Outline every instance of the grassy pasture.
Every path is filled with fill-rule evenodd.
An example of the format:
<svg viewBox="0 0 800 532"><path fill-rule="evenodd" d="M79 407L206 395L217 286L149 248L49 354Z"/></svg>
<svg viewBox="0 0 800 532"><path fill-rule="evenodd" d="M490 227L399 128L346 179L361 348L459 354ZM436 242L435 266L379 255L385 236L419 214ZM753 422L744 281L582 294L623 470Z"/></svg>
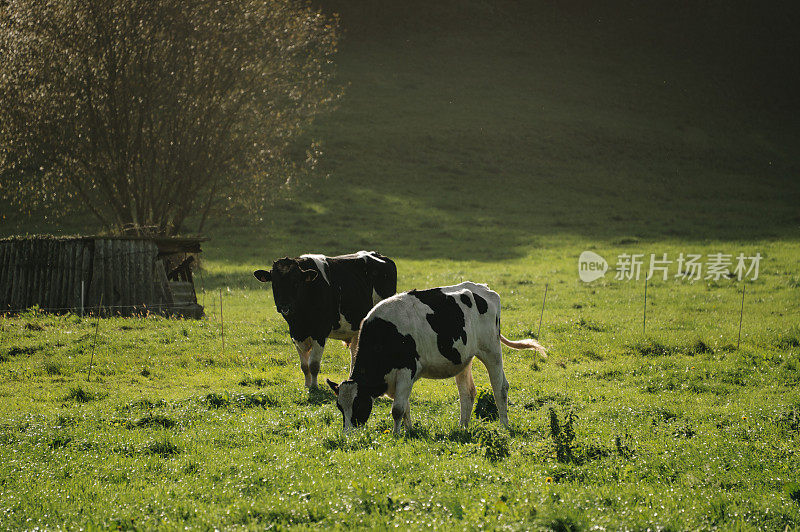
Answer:
<svg viewBox="0 0 800 532"><path fill-rule="evenodd" d="M400 31L346 40L340 58L341 78L351 84L341 108L315 128L325 142L327 179L299 191L295 201L279 201L263 219L217 219L211 228L199 280L208 319L193 322L152 317L102 319L92 378L85 381L95 327L93 320L31 312L0 318L0 526L7 528L284 528L407 527L545 529L797 529L800 524L800 326L800 292L796 132L783 129L766 104L747 105L724 87L727 81L662 50L627 48L587 25L569 33L563 20L547 19L523 31L518 26L468 33ZM415 428L400 439L390 435L390 401L379 401L367 427L343 439L331 392L307 392L284 323L274 310L271 293L250 274L277 257L313 251L335 254L364 248L397 258L400 290L473 280L487 283L503 296L503 333L511 339L536 334L544 285L549 287L541 337L550 359L504 349L510 392L511 431L474 419L470 430L457 429L457 394L453 381L420 381L411 396ZM605 278L586 285L577 278L577 257L589 248L614 263L620 253L762 253L760 277L748 283L741 349L736 348L742 282L729 281L650 281L647 335L641 332L643 283ZM3 233L92 230L82 218L38 222L9 216L0 228ZM349 354L339 341L327 346L321 376L340 380L348 374ZM574 439L553 437L552 409L562 434L572 411ZM224 304L225 350L220 349L219 292ZM485 371L478 363L474 372L478 388L489 389Z"/></svg>

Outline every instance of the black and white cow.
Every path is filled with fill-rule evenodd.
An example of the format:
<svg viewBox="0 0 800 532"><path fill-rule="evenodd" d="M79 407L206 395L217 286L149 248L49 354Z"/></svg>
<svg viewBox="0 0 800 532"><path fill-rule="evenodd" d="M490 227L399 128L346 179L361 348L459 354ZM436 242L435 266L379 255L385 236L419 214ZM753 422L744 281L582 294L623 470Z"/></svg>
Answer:
<svg viewBox="0 0 800 532"><path fill-rule="evenodd" d="M401 293L382 301L371 310L362 324L354 363L350 378L339 384L326 380L337 396L337 406L343 414L344 431L366 422L372 409L374 399L385 394L394 399L392 410L395 434L399 433L401 419L409 428L411 424L409 397L413 384L420 378L441 379L455 377L460 399L460 424L467 427L476 394L471 368L474 356L478 358L487 368L501 422L507 427L507 399L508 385L503 368L501 343L515 349L535 349L546 357L544 348L534 340L509 341L500 333L500 296L485 285L465 282L458 285Z"/></svg>
<svg viewBox="0 0 800 532"><path fill-rule="evenodd" d="M289 332L298 352L307 387L316 387L323 350L327 337L342 340L348 344L353 356L357 343L357 332L362 320L376 303L396 293L397 271L394 262L388 258L375 252L360 251L353 254L331 257L320 255L308 254L295 258L284 258L274 261L271 271L257 269L253 275L261 282L271 282L276 307L289 325Z"/></svg>

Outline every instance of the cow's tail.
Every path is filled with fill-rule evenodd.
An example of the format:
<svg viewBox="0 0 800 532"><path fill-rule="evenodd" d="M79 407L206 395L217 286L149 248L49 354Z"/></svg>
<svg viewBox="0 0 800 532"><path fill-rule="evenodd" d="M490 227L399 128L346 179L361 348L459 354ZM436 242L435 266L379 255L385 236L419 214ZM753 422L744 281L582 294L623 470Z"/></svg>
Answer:
<svg viewBox="0 0 800 532"><path fill-rule="evenodd" d="M500 333L500 339L503 344L513 349L521 350L522 349L531 349L535 350L541 354L543 358L547 358L546 352L545 348L534 339L526 339L517 341L513 341L509 340Z"/></svg>

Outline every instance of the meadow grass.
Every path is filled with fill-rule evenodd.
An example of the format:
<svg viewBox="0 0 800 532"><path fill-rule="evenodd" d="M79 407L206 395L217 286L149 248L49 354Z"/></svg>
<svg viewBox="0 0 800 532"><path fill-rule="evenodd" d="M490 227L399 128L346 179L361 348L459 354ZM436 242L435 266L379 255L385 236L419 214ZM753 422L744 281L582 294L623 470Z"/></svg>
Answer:
<svg viewBox="0 0 800 532"><path fill-rule="evenodd" d="M799 167L792 136L775 131L758 111L712 96L719 86L671 57L647 55L542 25L515 34L408 32L345 42L339 62L349 93L338 111L314 127L324 141L326 178L275 204L261 219L235 216L213 220L196 284L207 318L194 321L149 317L102 319L91 379L86 381L95 323L74 315L52 316L33 310L0 319L0 526L7 528L299 528L404 527L547 529L796 529L800 523L800 349L797 216L798 185L790 174ZM503 334L513 339L536 335L545 285L549 289L540 338L550 358L503 349L510 390L510 430L474 418L469 430L457 428L458 400L453 381L419 381L411 397L414 428L398 438L391 435L390 400L379 400L367 426L345 437L331 391L305 391L296 355L268 288L251 275L278 257L312 251L333 254L373 248L397 259L400 291L470 281L486 282L503 297ZM642 334L643 282L613 280L613 265L620 253L667 254L674 259L680 253L762 253L760 277L747 283L741 347L736 349L742 281L652 279L648 284L647 333ZM79 217L54 222L8 217L3 233L92 231L92 225ZM593 250L611 262L612 271L593 284L579 281L576 261L583 250ZM321 376L341 380L348 375L349 353L339 341L327 345ZM477 363L474 374L479 389L490 389L485 370ZM225 350L220 339L219 290L225 315Z"/></svg>

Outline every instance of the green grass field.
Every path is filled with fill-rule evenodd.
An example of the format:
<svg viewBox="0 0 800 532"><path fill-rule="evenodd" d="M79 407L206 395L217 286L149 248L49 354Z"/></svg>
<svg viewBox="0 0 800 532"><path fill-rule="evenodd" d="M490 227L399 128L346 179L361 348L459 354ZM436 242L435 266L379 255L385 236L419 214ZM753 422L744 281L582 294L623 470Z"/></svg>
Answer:
<svg viewBox="0 0 800 532"><path fill-rule="evenodd" d="M339 58L340 79L349 85L341 107L314 127L325 148L324 178L276 203L263 218L214 219L197 282L208 319L114 318L100 320L94 370L86 382L96 324L93 320L31 312L0 317L0 527L9 529L58 528L392 528L605 530L800 529L800 316L798 136L777 108L737 92L730 78L661 48L626 47L624 30L614 40L588 23L573 28L567 19L544 16L525 28L507 22L481 29L468 20L463 32L400 29L346 39ZM379 400L367 426L343 438L332 392L305 390L297 356L268 291L250 273L278 257L316 251L330 255L371 248L397 259L400 290L474 281L487 283L503 297L503 333L511 339L536 335L546 283L548 292L540 340L549 350L549 360L504 348L512 428L474 418L469 430L458 429L458 397L453 381L419 381L410 400L416 427L398 439L391 434L390 400ZM642 334L643 282L614 280L614 264L619 253L666 254L674 260L681 253L762 255L760 276L747 284L740 349L736 348L743 281L652 279L648 285L647 332ZM9 215L0 227L2 233L95 231L87 219L33 220ZM578 279L578 256L587 249L604 256L613 270L588 285ZM320 377L346 378L350 354L340 342L328 343ZM485 368L475 363L478 389L489 389ZM225 348L220 337L220 289L225 323Z"/></svg>

